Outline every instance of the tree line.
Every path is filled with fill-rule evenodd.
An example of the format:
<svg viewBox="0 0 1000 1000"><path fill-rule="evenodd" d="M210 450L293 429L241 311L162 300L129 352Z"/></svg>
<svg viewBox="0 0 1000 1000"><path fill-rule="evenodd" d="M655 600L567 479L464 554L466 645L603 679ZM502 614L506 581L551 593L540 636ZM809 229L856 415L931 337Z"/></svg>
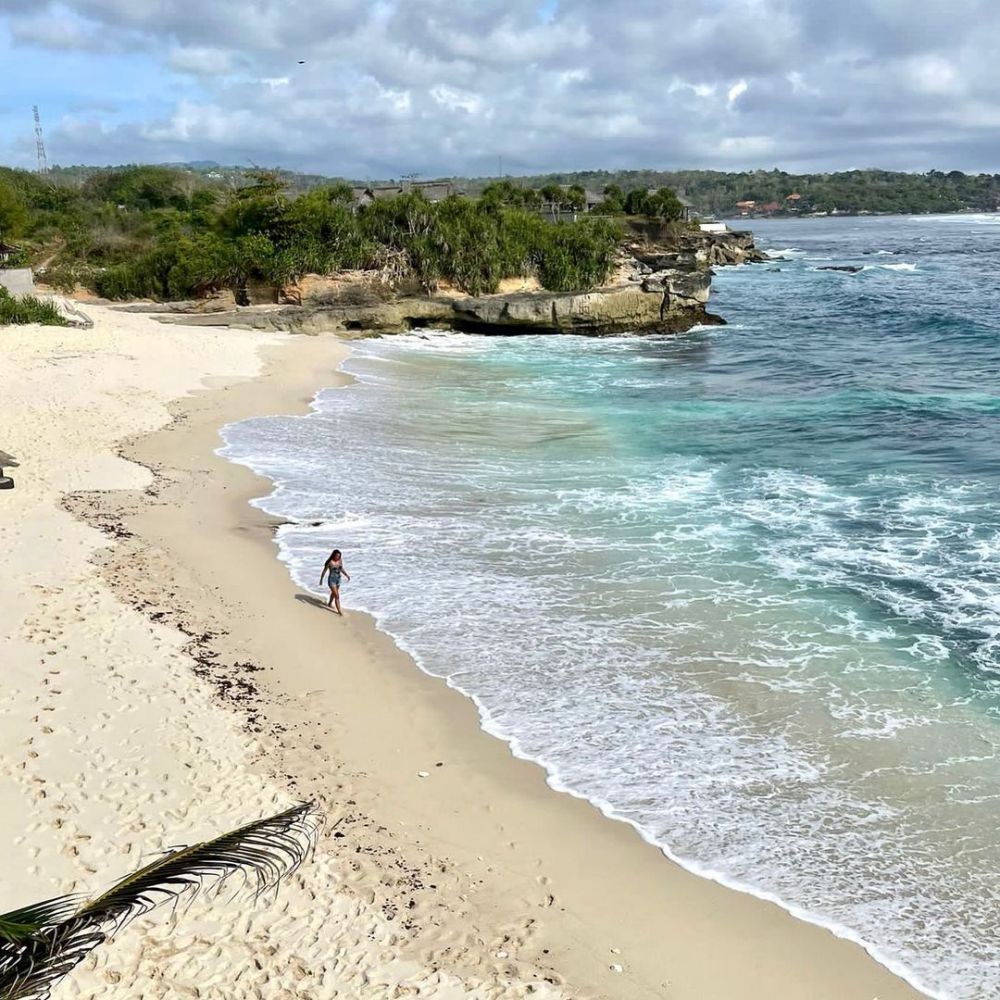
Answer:
<svg viewBox="0 0 1000 1000"><path fill-rule="evenodd" d="M507 179L491 182L483 187L480 196L486 200L501 201L537 211L556 213L572 212L577 213L588 210L588 191L583 185L574 183L566 186L550 182L537 187L514 183ZM673 189L666 187L655 189L635 188L626 192L617 184L606 184L599 190L599 198L591 207L596 214L616 216L626 215L677 221L684 217L684 206Z"/></svg>
<svg viewBox="0 0 1000 1000"><path fill-rule="evenodd" d="M509 179L518 186L543 190L551 186L584 190L625 192L625 197L664 188L683 193L698 213L723 218L738 214L737 202L754 200L759 205L775 203L783 207L789 194L800 194L801 211L888 214L915 214L997 210L1000 205L1000 174L967 174L956 170L913 173L867 169L828 173L796 174L775 169L737 172L694 170L668 171L640 170L607 171L602 170L536 175ZM474 193L490 182L478 179L452 179ZM623 205L628 214L645 214L642 210L634 211Z"/></svg>
<svg viewBox="0 0 1000 1000"><path fill-rule="evenodd" d="M348 183L332 182L295 195L277 171L249 170L239 186L216 181L194 172L154 166L136 166L94 172L74 182L0 168L0 238L22 242L35 264L45 261L45 281L68 290L83 284L105 298L185 299L228 288L245 302L249 283L259 281L282 287L309 273L326 274L347 269L375 270L394 279L413 279L428 291L444 280L473 295L495 291L504 278L535 275L544 288L556 291L586 289L605 282L613 266L622 231L614 219L585 217L573 223L549 220L512 185L500 184L474 198L453 196L432 204L416 190L358 206Z"/></svg>

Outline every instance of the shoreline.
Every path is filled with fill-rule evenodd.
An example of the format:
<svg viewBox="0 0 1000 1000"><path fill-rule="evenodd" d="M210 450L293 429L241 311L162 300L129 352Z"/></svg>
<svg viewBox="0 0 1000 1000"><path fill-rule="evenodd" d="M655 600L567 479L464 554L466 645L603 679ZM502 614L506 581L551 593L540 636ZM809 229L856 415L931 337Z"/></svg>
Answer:
<svg viewBox="0 0 1000 1000"><path fill-rule="evenodd" d="M363 644L370 643L383 675L379 685L388 681L388 687L404 686L408 694L414 694L422 701L428 699L434 701L423 709L421 722L433 731L444 719L451 730L459 730L456 738L443 743L433 739L440 749L439 753L424 756L427 761L434 756L452 757L462 754L468 759L471 753L476 756L471 765L485 772L475 777L488 780L481 798L486 810L500 791L499 784L517 783L516 796L531 800L527 804L534 812L537 796L552 796L552 802L545 811L559 815L546 819L583 827L575 832L581 837L602 837L601 859L606 861L605 852L624 853L628 856L619 860L618 879L607 879L614 885L589 885L572 909L594 907L586 916L591 922L591 956L571 955L568 950L553 962L558 946L554 939L546 949L539 945L525 948L527 961L532 964L546 965L574 987L582 981L593 995L610 996L659 995L654 991L667 987L678 991L678 996L732 996L735 989L743 989L742 997L757 995L748 991L744 971L735 969L732 980L713 971L710 978L719 982L703 982L704 966L700 964L681 978L691 978L690 992L686 993L676 974L671 975L671 961L663 962L663 973L658 972L659 961L655 953L642 955L621 943L639 932L639 924L649 925L650 920L658 923L656 912L646 912L640 922L634 918L637 896L645 891L652 897L659 895L658 891L649 892L646 885L651 873L647 869L651 864L662 868L673 884L661 886L671 892L696 895L699 908L716 912L741 908L728 896L739 890L740 899L748 902L747 925L739 927L738 935L744 939L750 926L759 922L781 924L785 919L793 923L795 929L808 928L826 940L801 943L805 948L831 946L830 951L859 951L857 956L838 955L827 968L831 976L827 984L830 996L860 995L868 990L868 985L855 987L849 982L854 973L863 979L870 970L850 970L851 958L861 959L860 965L870 961L875 967L872 988L878 990L881 997L915 995L905 985L897 994L892 988L901 982L893 972L866 954L861 946L823 926L808 915L792 913L785 905L742 887L738 890L710 873L696 873L665 854L662 847L645 840L633 826L606 815L590 801L572 793L569 798L556 794L542 765L534 761L514 757L508 744L493 734L483 730L480 710L469 696L422 669L414 670L417 665L407 653L397 647L390 636L377 630L373 619L354 610L348 622L339 622L331 617L333 625L347 624L351 630L349 639ZM220 462L233 471L232 478L241 480L237 495L228 497L229 510L237 516L242 508L244 529L267 527L269 531L251 530L248 539L270 562L284 588L289 594L297 589L287 574L285 566L276 559L276 547L271 531L276 523L275 519L250 506L250 500L270 492L272 483L248 469L215 454L213 448L213 463ZM318 385L312 368L308 366L307 385L288 385L287 348L281 348L284 386L276 387L277 398L268 399L269 408L288 413L290 403L295 402L295 412L308 412L310 402L320 387L349 385L351 378L340 371L340 363L348 352L337 343L337 367L326 382ZM796 982L803 991L800 995L814 997L825 996L821 984L801 982L804 969L788 968L788 982L779 983L762 975L761 996L770 995L775 989L785 996L795 996ZM425 810L412 800L423 797L423 789L413 794L424 779L413 780L415 774L400 775L394 761L390 766L392 777L402 785L393 791L404 812L414 811L419 819L427 820ZM491 823L493 831L448 829L437 834L445 843L455 847L458 833L467 835L464 863L468 864L484 833L497 850L497 834L505 836L505 824ZM568 883L577 867L576 860L566 863L559 865L560 877L541 876L546 887L551 885L574 897L579 894ZM273 697L285 698L301 692L287 685L288 677L267 678L277 682L270 690ZM135 448L141 457L162 461L163 450L147 439ZM554 830L547 833L543 843L534 844L535 851L519 853L541 854L540 848L563 850ZM494 886L493 891L499 898L491 899L488 911L510 901L507 893ZM533 901L533 908L550 909L545 904L552 893L543 890L540 901ZM630 870L627 888L621 884L621 862L626 862ZM677 962L696 945L693 940L677 950ZM467 798L468 789L452 788L450 797ZM598 910L611 909L616 911L613 919L600 919ZM254 412L245 415L259 415L260 390L254 392ZM676 934L675 918L660 929L664 932ZM706 888L710 885L717 888L721 899L700 898L711 895ZM625 975L609 973L611 964L625 966ZM618 893L617 906L609 905L608 889ZM219 424L212 428L203 428L199 435L206 432L218 438ZM755 946L753 964L766 965ZM789 928L775 929L771 932L778 936L793 933ZM236 410L242 410L241 402L234 407L225 407L227 418ZM822 967L828 956L815 955L815 965ZM183 407L186 421L191 421L191 404ZM634 931L622 933L623 923L634 925ZM273 364L261 378L274 378ZM603 954L597 954L601 938L607 943ZM433 839L435 831L429 826L423 834ZM726 950L731 956L735 949L732 942L727 942ZM443 748L456 743L461 746L448 753ZM309 354L324 353L322 346L309 350ZM404 685L400 685L402 671L408 672ZM774 906L776 913L756 912ZM782 940L781 949L792 944L792 940ZM509 813L515 810L509 801L504 804ZM309 682L317 678L312 671L307 671ZM692 878L693 884L686 886L677 884ZM783 957L775 962L778 967L786 964ZM369 748L352 748L352 755ZM411 746L402 751L410 758ZM380 694L373 700L380 704L383 700ZM307 766L301 757L295 763ZM551 857L545 860L551 864L556 860ZM299 756L294 750L290 750L292 757ZM705 924L716 922L709 917ZM726 919L734 919L730 911ZM460 820L458 827L467 826ZM509 769L509 774L497 773ZM440 775L429 772L435 779ZM619 988L616 978L625 989ZM586 854L593 859L593 851ZM221 470L212 470L217 476ZM514 956L513 947L508 954ZM419 745L421 740L411 740ZM480 746L469 747L474 742ZM225 423L235 422L226 418Z"/></svg>
<svg viewBox="0 0 1000 1000"><path fill-rule="evenodd" d="M187 383L162 390L171 414L128 423L123 414L144 401L143 364L152 345L173 337L175 328L133 319L148 341L121 341L137 362L108 420L123 425L108 456L84 451L56 487L64 509L105 533L84 555L96 578L80 585L111 586L119 606L100 608L102 625L125 620L121 664L138 660L140 625L158 644L134 669L117 710L148 701L150 734L133 730L147 753L142 781L164 781L146 805L127 807L117 831L133 829L147 843L177 835L178 816L201 810L201 825L252 809L258 795L317 799L329 820L315 860L253 917L232 913L224 944L192 952L191 926L211 943L219 902L177 915L174 950L166 917L156 913L121 934L60 988L63 995L131 996L172 997L182 977L192 996L357 996L426 996L729 999L900 1000L922 996L852 943L779 907L685 870L625 823L610 820L584 799L552 790L540 765L514 757L508 744L484 731L474 702L423 670L361 611L339 621L296 588L275 553L274 520L248 503L271 490L269 481L216 454L221 426L253 416L306 411L317 387L348 384L338 369L349 348L334 339L183 330L191 345L208 336L262 356L263 370L220 362L201 372L202 392ZM98 757L94 778L107 786L132 759L119 744L80 750ZM42 606L40 635L27 635L26 666L60 610ZM202 770L200 790L168 776L175 764ZM186 713L194 713L190 758L177 735ZM127 951L132 968L115 991L111 973ZM28 493L34 469L22 461L20 489ZM57 532L50 543L57 553L76 540ZM201 738L219 743L204 768ZM155 795L173 795L178 803L168 816ZM43 895L30 870L20 891ZM89 733L90 703L73 705ZM182 685L176 706L162 689L165 683ZM67 763L43 756L41 765L56 773ZM95 338L61 330L61 343ZM86 682L100 664L75 665ZM98 327L115 314L100 310Z"/></svg>
<svg viewBox="0 0 1000 1000"><path fill-rule="evenodd" d="M839 940L862 949L866 955L920 996L936 996L905 965L880 952L849 927L837 923L762 888L739 880L673 852L669 846L659 842L639 824L619 812L609 803L576 790L563 782L554 766L521 750L516 737L506 734L495 721L475 693L467 690L448 677L434 672L417 654L408 648L405 638L384 627L372 609L359 606L349 610L364 615L373 629L389 637L403 656L432 682L460 695L474 706L482 733L503 743L512 757L539 769L545 784L556 794L567 795L591 808L609 821L626 827L662 856L663 861L700 880L708 881L730 892L735 892L779 909L797 921L815 927ZM266 487L266 492L247 496L246 503L273 522L275 532L285 522L259 508L254 501L266 499L275 488L276 483L249 463L224 457L224 444L216 453L230 463L248 471ZM343 365L351 356L350 344L341 340L347 350L337 369L335 382L317 388L310 399L306 412L291 415L307 416L313 412L315 397L323 390L349 388L356 380L343 369ZM272 539L276 560L281 550L276 534ZM290 586L298 587L286 570ZM220 428L220 438L226 428L228 424Z"/></svg>

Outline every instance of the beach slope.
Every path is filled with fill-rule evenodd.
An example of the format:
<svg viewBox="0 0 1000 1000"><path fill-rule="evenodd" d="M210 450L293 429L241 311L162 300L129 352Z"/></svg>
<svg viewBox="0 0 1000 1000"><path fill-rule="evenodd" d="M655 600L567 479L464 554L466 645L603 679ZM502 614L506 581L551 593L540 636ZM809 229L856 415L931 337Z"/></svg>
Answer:
<svg viewBox="0 0 1000 1000"><path fill-rule="evenodd" d="M304 412L315 389L338 383L345 346L330 338L161 325L147 317L93 307L94 330L2 329L5 383L0 405L0 447L18 457L17 488L0 498L0 538L7 568L0 582L4 655L0 831L10 853L0 909L63 892L98 890L155 850L204 837L305 798L316 798L329 818L315 859L272 898L250 907L226 894L148 917L124 931L59 988L58 996L117 998L556 997L896 1000L920 996L860 949L771 905L684 872L624 825L607 820L587 803L550 790L541 771L480 730L473 704L422 672L359 612L339 620L294 586L275 556L272 521L247 503L269 485L215 455L221 424L272 412Z"/></svg>

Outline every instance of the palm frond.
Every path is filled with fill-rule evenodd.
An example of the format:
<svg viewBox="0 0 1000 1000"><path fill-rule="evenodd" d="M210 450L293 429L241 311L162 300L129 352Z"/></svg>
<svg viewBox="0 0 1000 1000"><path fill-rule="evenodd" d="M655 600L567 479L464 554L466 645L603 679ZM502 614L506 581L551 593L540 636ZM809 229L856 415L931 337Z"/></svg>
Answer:
<svg viewBox="0 0 1000 1000"><path fill-rule="evenodd" d="M206 879L224 880L237 873L255 880L254 895L258 896L298 868L312 849L319 826L319 820L312 803L306 803L264 820L257 821L207 842L174 850L118 882L103 894L83 905L77 915L98 922L120 924L148 911L166 900L201 887Z"/></svg>
<svg viewBox="0 0 1000 1000"><path fill-rule="evenodd" d="M101 927L75 917L44 928L30 938L15 945L0 944L0 1000L48 1000L52 987L75 968L92 951L106 940L107 935Z"/></svg>
<svg viewBox="0 0 1000 1000"><path fill-rule="evenodd" d="M251 823L205 843L175 849L119 881L104 893L80 905L78 897L63 897L0 916L0 928L6 926L9 934L0 933L0 1000L46 1000L52 987L120 927L164 902L198 890L210 879L221 883L237 873L253 886L254 899L300 867L314 848L321 821L313 803L304 803L277 815Z"/></svg>
<svg viewBox="0 0 1000 1000"><path fill-rule="evenodd" d="M82 897L76 896L63 896L41 902L0 915L0 942L9 943L21 943L44 928L66 919L73 915Z"/></svg>

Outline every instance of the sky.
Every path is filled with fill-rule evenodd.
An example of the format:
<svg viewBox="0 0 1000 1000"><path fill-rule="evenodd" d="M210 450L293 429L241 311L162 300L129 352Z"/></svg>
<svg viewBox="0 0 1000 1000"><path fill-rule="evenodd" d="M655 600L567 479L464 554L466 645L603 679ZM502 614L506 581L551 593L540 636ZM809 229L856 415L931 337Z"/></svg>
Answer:
<svg viewBox="0 0 1000 1000"><path fill-rule="evenodd" d="M39 105L51 164L206 161L273 166L359 179L422 176L519 174L597 168L783 169L806 172L869 167L1000 172L1000 0L464 0L0 0L0 163L31 168L36 163L31 106Z"/></svg>

